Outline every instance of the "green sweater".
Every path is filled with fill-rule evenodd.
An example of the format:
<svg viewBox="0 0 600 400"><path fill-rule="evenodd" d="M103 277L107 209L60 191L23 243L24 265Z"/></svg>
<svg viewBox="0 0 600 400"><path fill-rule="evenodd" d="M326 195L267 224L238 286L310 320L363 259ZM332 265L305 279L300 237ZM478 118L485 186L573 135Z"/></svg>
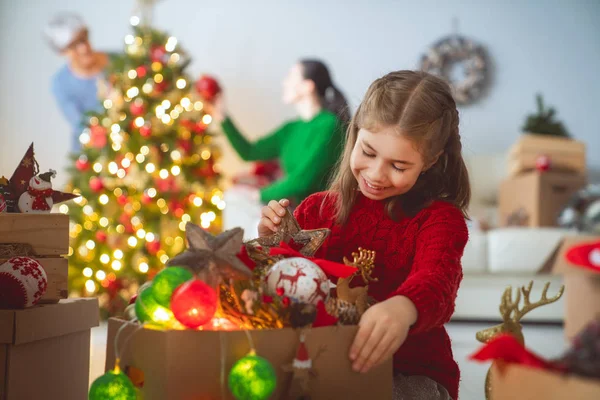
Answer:
<svg viewBox="0 0 600 400"><path fill-rule="evenodd" d="M253 143L248 141L240 132L228 117L222 124L223 130L233 147L242 159L246 161L265 161L278 158L285 174L284 177L261 190L261 200L264 204L271 200L278 200L285 198L298 203L313 193L325 190L330 176L337 162L343 147L344 135L343 129L335 115L327 111L322 111L309 121L295 120L287 123L275 131Z"/></svg>

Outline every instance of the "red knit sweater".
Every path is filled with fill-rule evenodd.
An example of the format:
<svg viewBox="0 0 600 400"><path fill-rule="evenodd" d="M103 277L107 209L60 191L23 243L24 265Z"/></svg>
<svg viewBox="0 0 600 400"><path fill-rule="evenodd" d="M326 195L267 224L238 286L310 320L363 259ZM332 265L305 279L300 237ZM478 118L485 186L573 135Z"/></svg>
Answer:
<svg viewBox="0 0 600 400"><path fill-rule="evenodd" d="M376 251L376 264L373 276L379 280L370 284L369 294L380 302L394 295L405 296L412 300L418 311L418 320L411 329L407 339L394 356L394 373L427 376L444 386L453 399L457 399L460 374L452 353L450 340L444 326L454 312L454 303L463 274L460 261L468 238L468 233L465 220L459 209L448 203L439 201L424 209L412 218L405 217L395 222L386 215L383 202L370 200L360 193L347 223L342 226L335 224L333 219L334 207L331 196L321 208L326 193L317 193L307 198L295 211L295 216L303 229L329 228L332 233L315 257L341 262L344 256L348 257L360 247Z"/></svg>

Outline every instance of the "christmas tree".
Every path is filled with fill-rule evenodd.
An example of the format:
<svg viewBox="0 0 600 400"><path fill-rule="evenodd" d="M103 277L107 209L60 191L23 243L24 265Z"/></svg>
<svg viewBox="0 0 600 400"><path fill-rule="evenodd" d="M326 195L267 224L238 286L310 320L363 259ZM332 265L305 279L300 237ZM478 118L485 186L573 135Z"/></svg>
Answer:
<svg viewBox="0 0 600 400"><path fill-rule="evenodd" d="M225 206L219 186L218 161L219 152L209 131L211 116L203 112L203 99L214 95L218 87L213 80L204 78L195 83L184 72L190 60L174 37L139 23L139 18L132 17L133 32L125 37L125 52L114 57L109 67L103 98L104 112L89 115L87 126L81 134L82 152L74 156L69 190L82 195L73 203L61 205L60 211L71 216L71 247L69 257L69 276L71 295L80 296L100 295L101 308L105 316L122 312L131 296L135 294L140 284L152 278L169 259L185 249L185 224L190 221L213 233L220 230L220 215Z"/></svg>

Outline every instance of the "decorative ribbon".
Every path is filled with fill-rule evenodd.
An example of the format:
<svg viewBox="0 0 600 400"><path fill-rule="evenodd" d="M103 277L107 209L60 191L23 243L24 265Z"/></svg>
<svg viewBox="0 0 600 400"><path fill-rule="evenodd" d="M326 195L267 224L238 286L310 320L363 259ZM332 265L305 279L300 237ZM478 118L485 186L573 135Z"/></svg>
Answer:
<svg viewBox="0 0 600 400"><path fill-rule="evenodd" d="M52 197L53 192L53 188L42 190L37 190L32 188L28 188L28 193L34 197L34 201L32 205L32 210L50 210L50 208L46 201L46 197Z"/></svg>
<svg viewBox="0 0 600 400"><path fill-rule="evenodd" d="M327 274L337 277L346 278L352 275L358 271L358 268L339 263L312 257L305 257L299 252L290 247L287 243L281 242L279 247L270 249L270 255L281 255L289 257L296 257L305 258L315 263Z"/></svg>

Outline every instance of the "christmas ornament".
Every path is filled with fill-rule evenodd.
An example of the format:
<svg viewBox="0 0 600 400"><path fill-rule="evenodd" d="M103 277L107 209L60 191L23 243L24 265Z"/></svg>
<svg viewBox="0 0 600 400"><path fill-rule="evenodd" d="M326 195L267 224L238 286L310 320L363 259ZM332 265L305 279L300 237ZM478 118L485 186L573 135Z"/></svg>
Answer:
<svg viewBox="0 0 600 400"><path fill-rule="evenodd" d="M138 320L143 323L146 322L153 322L160 325L165 325L173 322L174 317L172 311L162 306L157 302L153 295L152 286L148 286L140 292L135 302L135 310Z"/></svg>
<svg viewBox="0 0 600 400"><path fill-rule="evenodd" d="M317 373L313 366L313 361L310 357L305 342L305 335L302 331L299 338L299 343L295 357L291 364L283 365L282 368L285 372L293 372L292 384L286 398L297 399L305 398L310 392L310 380L317 377ZM324 346L319 349L319 351L315 357L316 360L325 350Z"/></svg>
<svg viewBox="0 0 600 400"><path fill-rule="evenodd" d="M90 164L87 159L86 157L80 157L76 162L75 164L77 169L82 172L88 170L90 166Z"/></svg>
<svg viewBox="0 0 600 400"><path fill-rule="evenodd" d="M97 231L95 235L96 241L100 243L105 243L107 239L107 235L106 232L102 231Z"/></svg>
<svg viewBox="0 0 600 400"><path fill-rule="evenodd" d="M127 204L129 200L127 196L123 194L122 196L117 197L117 201L119 204L119 205L123 206Z"/></svg>
<svg viewBox="0 0 600 400"><path fill-rule="evenodd" d="M159 83L156 83L154 86L155 93L160 94L164 92L168 87L169 85L169 81L167 81L166 79Z"/></svg>
<svg viewBox="0 0 600 400"><path fill-rule="evenodd" d="M101 192L104 188L104 185L101 178L94 176L90 178L89 183L90 188L93 192L97 193Z"/></svg>
<svg viewBox="0 0 600 400"><path fill-rule="evenodd" d="M146 113L146 108L142 99L139 98L132 102L130 106L130 111L132 115L136 116L140 116Z"/></svg>
<svg viewBox="0 0 600 400"><path fill-rule="evenodd" d="M7 205L4 197L0 192L0 213L2 213L6 211L7 207Z"/></svg>
<svg viewBox="0 0 600 400"><path fill-rule="evenodd" d="M137 77L139 78L143 78L146 76L147 72L147 67L145 66L140 66L136 68Z"/></svg>
<svg viewBox="0 0 600 400"><path fill-rule="evenodd" d="M90 145L96 149L100 149L104 148L107 144L107 135L108 137L107 131L103 126L97 125L92 125L90 128Z"/></svg>
<svg viewBox="0 0 600 400"><path fill-rule="evenodd" d="M544 155L542 155L536 158L536 170L540 172L545 172L549 170L551 166L551 161L549 157Z"/></svg>
<svg viewBox="0 0 600 400"><path fill-rule="evenodd" d="M89 396L89 400L136 400L137 398L135 388L128 377L117 368L115 370L109 371L95 380L90 387Z"/></svg>
<svg viewBox="0 0 600 400"><path fill-rule="evenodd" d="M545 284L540 300L534 303L530 303L530 296L533 284L532 280L527 287L523 286L517 292L515 301L513 301L513 290L510 286L505 290L501 298L500 310L503 322L502 324L480 331L476 333L476 339L480 342L485 344L489 342L497 335L506 333L512 335L521 345L525 344L522 328L520 321L527 313L535 309L544 305L553 303L559 300L564 292L564 286L562 286L557 294L548 300L547 294L550 284L549 282ZM488 372L485 383L485 391L486 399L490 399L492 387L491 389L490 370ZM524 300L523 308L519 309L522 292Z"/></svg>
<svg viewBox="0 0 600 400"><path fill-rule="evenodd" d="M570 248L565 255L568 262L595 272L600 273L600 241L595 241L576 245Z"/></svg>
<svg viewBox="0 0 600 400"><path fill-rule="evenodd" d="M197 91L205 100L210 101L214 100L215 96L221 92L221 89L217 81L213 77L206 75L202 75L196 82L195 86Z"/></svg>
<svg viewBox="0 0 600 400"><path fill-rule="evenodd" d="M566 368L567 372L585 377L600 379L600 317L587 325L573 340L572 346L558 361L562 366Z"/></svg>
<svg viewBox="0 0 600 400"><path fill-rule="evenodd" d="M576 193L561 213L558 219L559 226L569 229L575 228L580 232L596 235L600 235L600 184L591 184Z"/></svg>
<svg viewBox="0 0 600 400"><path fill-rule="evenodd" d="M29 186L26 192L21 195L18 202L19 211L23 213L48 213L51 211L53 204L52 195L53 191L52 186L51 179L56 176L56 171L52 170L48 172L32 177L29 181Z"/></svg>
<svg viewBox="0 0 600 400"><path fill-rule="evenodd" d="M163 62L165 57L166 53L165 47L161 46L153 46L150 50L150 57L153 62Z"/></svg>
<svg viewBox="0 0 600 400"><path fill-rule="evenodd" d="M155 255L160 251L161 246L160 241L157 240L149 242L148 240L146 243L146 248L149 254L154 256Z"/></svg>
<svg viewBox="0 0 600 400"><path fill-rule="evenodd" d="M47 276L45 271L39 262L29 257L14 257L0 265L0 308L26 308L35 305L41 298L44 294L47 288Z"/></svg>
<svg viewBox="0 0 600 400"><path fill-rule="evenodd" d="M140 135L143 137L150 137L152 134L152 130L150 126L148 125L143 125L143 126L139 128Z"/></svg>
<svg viewBox="0 0 600 400"><path fill-rule="evenodd" d="M268 399L275 389L276 385L276 374L272 366L268 360L258 356L251 352L250 354L237 361L232 368L229 375L228 384L230 390L234 397L239 400L248 400L246 399L259 400Z"/></svg>
<svg viewBox="0 0 600 400"><path fill-rule="evenodd" d="M321 301L325 301L328 296L331 289L329 281L326 274L314 263L304 258L286 258L275 263L270 269L265 278L267 294L273 295L278 294L276 289L283 289L282 295L303 303L316 304Z"/></svg>
<svg viewBox="0 0 600 400"><path fill-rule="evenodd" d="M217 308L217 295L215 290L209 286L203 281L197 279L181 284L173 293L171 300L171 308L176 319L185 326L189 328L194 329L207 323L213 318Z"/></svg>
<svg viewBox="0 0 600 400"><path fill-rule="evenodd" d="M170 267L162 270L157 274L153 280L152 285L153 296L160 305L169 309L173 292L177 287L190 280L193 279L193 274L187 269L179 267Z"/></svg>
<svg viewBox="0 0 600 400"><path fill-rule="evenodd" d="M187 250L168 261L167 266L184 266L189 268L212 287L216 287L221 278L246 279L252 277L252 272L237 256L243 243L243 231L240 227L226 231L217 236L212 235L197 225L188 222L185 229L188 246Z"/></svg>

